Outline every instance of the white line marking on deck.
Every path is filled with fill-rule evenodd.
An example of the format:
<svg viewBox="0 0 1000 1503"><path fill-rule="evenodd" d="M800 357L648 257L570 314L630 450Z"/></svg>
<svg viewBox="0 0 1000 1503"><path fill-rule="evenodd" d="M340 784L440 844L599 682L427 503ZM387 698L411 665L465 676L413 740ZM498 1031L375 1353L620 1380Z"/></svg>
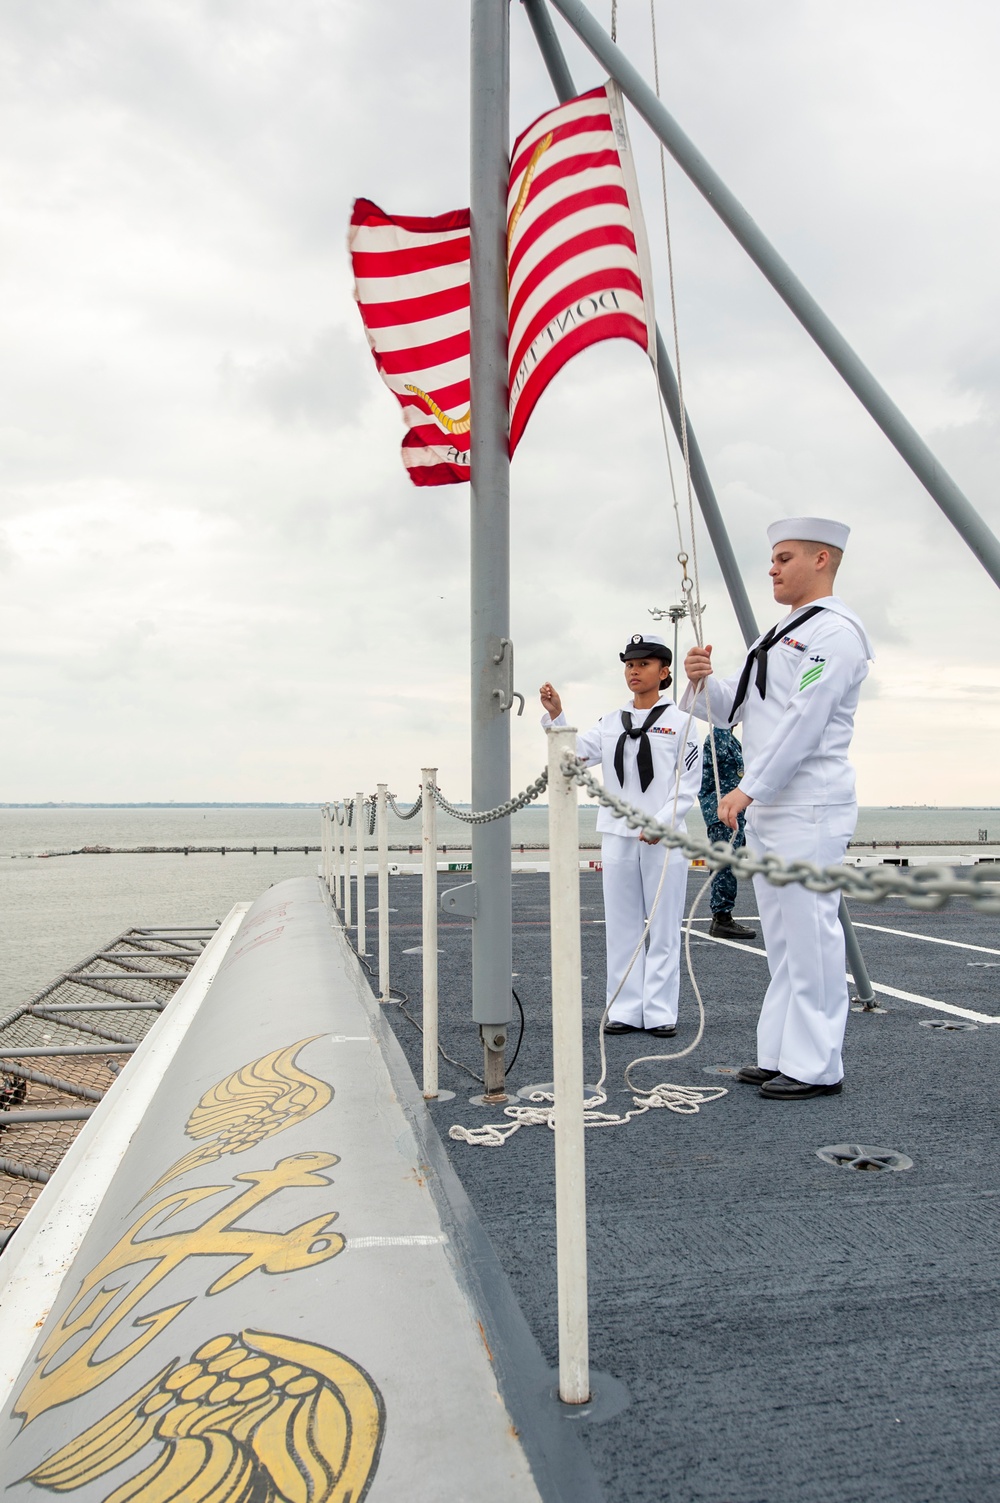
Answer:
<svg viewBox="0 0 1000 1503"><path fill-rule="evenodd" d="M372 1235L368 1236L351 1237L346 1240L345 1250L403 1246L436 1246L444 1244L448 1240L445 1234L417 1234L413 1235L389 1236Z"/></svg>
<svg viewBox="0 0 1000 1503"><path fill-rule="evenodd" d="M931 998L872 982L873 990L878 993L923 1006L942 1011L973 1021L995 1024L1000 1023L1000 1016L988 1015ZM750 953L766 960L766 952L761 948L713 936L709 934L698 935L700 940L723 945ZM686 929L690 928L686 924L682 928Z"/></svg>
<svg viewBox="0 0 1000 1503"><path fill-rule="evenodd" d="M726 939L714 936L709 933L701 934L697 931L691 930L686 921L682 926L682 932L690 932L697 935L698 941L707 941L748 952L766 960L766 952L760 947Z"/></svg>
<svg viewBox="0 0 1000 1503"><path fill-rule="evenodd" d="M358 1036L351 1036L337 1034L328 1036L331 1043L358 1042L370 1042L370 1035Z"/></svg>
<svg viewBox="0 0 1000 1503"><path fill-rule="evenodd" d="M908 938L995 955L1000 955L1000 950L993 948L926 935L867 923L862 923L855 920L854 924L855 928L867 929Z"/></svg>
<svg viewBox="0 0 1000 1503"><path fill-rule="evenodd" d="M872 985L875 992L934 1009L941 1010L956 1016L973 1021L994 1024L1000 1023L1000 1017L982 1013L873 982Z"/></svg>

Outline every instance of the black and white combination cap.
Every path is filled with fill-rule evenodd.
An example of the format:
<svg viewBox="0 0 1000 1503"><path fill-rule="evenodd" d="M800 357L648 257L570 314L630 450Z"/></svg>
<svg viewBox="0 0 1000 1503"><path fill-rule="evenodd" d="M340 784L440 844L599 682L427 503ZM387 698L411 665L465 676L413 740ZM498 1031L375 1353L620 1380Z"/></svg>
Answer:
<svg viewBox="0 0 1000 1503"><path fill-rule="evenodd" d="M672 652L661 637L650 634L635 633L626 645L625 650L620 653L620 659L623 663L632 660L648 658L658 658L667 665L672 664Z"/></svg>
<svg viewBox="0 0 1000 1503"><path fill-rule="evenodd" d="M796 541L811 541L844 550L851 530L848 525L832 519L813 517L793 517L774 522L767 529L768 540L772 549L783 542Z"/></svg>

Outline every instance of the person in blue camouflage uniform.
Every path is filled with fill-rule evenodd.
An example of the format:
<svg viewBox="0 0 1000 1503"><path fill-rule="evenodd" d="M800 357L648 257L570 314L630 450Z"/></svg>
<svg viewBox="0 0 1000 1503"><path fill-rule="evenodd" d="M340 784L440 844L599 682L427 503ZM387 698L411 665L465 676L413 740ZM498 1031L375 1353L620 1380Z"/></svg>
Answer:
<svg viewBox="0 0 1000 1503"><path fill-rule="evenodd" d="M756 938L756 932L734 920L732 912L736 901L738 885L735 875L727 868L713 874L710 892L711 919L710 934L717 937L740 938ZM713 842L732 842L734 849L745 845L745 821L743 813L739 814L737 831L734 837L728 826L718 820L717 799L710 738L705 738L703 756L703 775L698 798L709 840ZM729 729L714 728L710 735L714 734L720 791L723 796L738 786L744 774L744 767L741 743Z"/></svg>

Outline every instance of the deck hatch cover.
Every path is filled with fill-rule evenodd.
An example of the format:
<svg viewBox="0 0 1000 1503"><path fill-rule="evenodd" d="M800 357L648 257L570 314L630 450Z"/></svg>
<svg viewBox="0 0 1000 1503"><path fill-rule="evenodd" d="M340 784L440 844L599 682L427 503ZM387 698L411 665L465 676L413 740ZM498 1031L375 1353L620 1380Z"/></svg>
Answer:
<svg viewBox="0 0 1000 1503"><path fill-rule="evenodd" d="M896 1150L860 1144L845 1143L816 1149L816 1154L825 1162L837 1167L871 1172L907 1170L913 1168L913 1160Z"/></svg>
<svg viewBox="0 0 1000 1503"><path fill-rule="evenodd" d="M974 1023L950 1018L937 1018L926 1020L920 1020L919 1026L939 1031L977 1031L978 1025Z"/></svg>

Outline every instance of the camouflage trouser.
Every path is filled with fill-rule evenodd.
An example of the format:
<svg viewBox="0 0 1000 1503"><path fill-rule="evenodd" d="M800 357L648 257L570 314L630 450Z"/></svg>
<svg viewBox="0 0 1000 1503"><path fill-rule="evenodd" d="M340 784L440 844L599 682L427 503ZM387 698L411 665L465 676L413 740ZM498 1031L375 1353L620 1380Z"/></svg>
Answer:
<svg viewBox="0 0 1000 1503"><path fill-rule="evenodd" d="M731 912L735 904L738 886L737 879L729 869L723 869L713 874L710 891L710 905L712 913ZM735 836L728 826L720 822L713 822L707 825L708 839L712 842L729 842L732 836L732 847L737 850L745 845L745 816L741 813L738 818L738 829Z"/></svg>

